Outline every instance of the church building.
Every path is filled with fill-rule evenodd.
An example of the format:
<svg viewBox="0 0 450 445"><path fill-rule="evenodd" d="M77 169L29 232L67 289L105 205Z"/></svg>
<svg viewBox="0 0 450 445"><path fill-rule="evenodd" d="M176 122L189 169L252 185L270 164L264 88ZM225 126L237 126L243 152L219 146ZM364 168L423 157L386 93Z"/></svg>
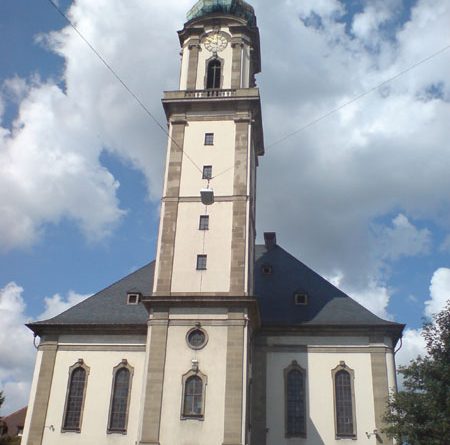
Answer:
<svg viewBox="0 0 450 445"><path fill-rule="evenodd" d="M404 326L375 316L278 245L275 232L265 233L263 245L255 245L256 175L259 157L265 155L260 96L254 77L261 71L259 28L253 8L243 0L199 0L189 12L183 29L178 32L182 54L179 89L165 92L162 102L167 118L169 134L156 259L56 317L27 325L40 339L22 445L358 445L393 444L382 432L382 419L388 394L396 388L394 351Z"/></svg>

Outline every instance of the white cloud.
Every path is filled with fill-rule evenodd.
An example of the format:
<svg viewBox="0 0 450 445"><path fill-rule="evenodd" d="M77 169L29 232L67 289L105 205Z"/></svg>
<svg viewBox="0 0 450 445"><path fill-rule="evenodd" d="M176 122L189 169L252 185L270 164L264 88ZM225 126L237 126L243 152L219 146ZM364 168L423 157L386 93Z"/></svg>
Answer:
<svg viewBox="0 0 450 445"><path fill-rule="evenodd" d="M438 268L434 273L431 280L430 289L430 299L425 302L425 315L429 317L436 313L441 311L445 307L446 303L450 300L450 268Z"/></svg>
<svg viewBox="0 0 450 445"><path fill-rule="evenodd" d="M410 222L418 219L444 226L450 224L450 178L447 164L450 136L450 82L448 78L449 52L442 54L372 94L276 146L269 144L306 124L444 47L450 40L450 3L439 0L418 0L410 19L388 38L381 29L392 19L397 2L366 2L351 24L354 35L349 35L340 19L345 13L343 3L337 0L278 1L254 0L262 39L262 74L258 76L262 96L267 154L261 161L258 190L258 233L268 228L277 230L280 242L322 274L337 277L334 282L376 313L388 318L389 289L382 266L403 256L425 254L430 247L430 232L416 227ZM40 40L65 58L64 88L55 79L10 79L2 87L19 102L19 113L12 129L0 127L0 249L10 249L35 244L49 223L56 223L66 218L75 222L90 240L107 237L126 214L117 198L118 180L100 164L100 155L105 149L145 174L150 198L159 199L166 138L71 29L67 27ZM177 88L179 50L175 29L180 28L193 0L146 1L80 0L71 5L70 13L80 30L162 123L165 119L159 100L163 90ZM32 368L31 334L22 326L26 319L21 287L11 283L0 291L2 312L7 310L6 329L0 332L0 357L9 357L0 368L0 382L19 388L27 379L6 380ZM448 269L439 269L433 277L426 309L428 314L441 307L448 288ZM407 330L399 360L424 349L417 331ZM382 228L380 240L384 254L373 247L373 222L397 211L391 227ZM57 294L47 300L46 317L80 298L73 293L64 298ZM4 97L0 99L0 117L3 106Z"/></svg>
<svg viewBox="0 0 450 445"><path fill-rule="evenodd" d="M371 282L366 288L360 291L349 289L348 292L352 297L362 305L383 319L392 319L392 315L387 312L387 308L390 297L390 293L388 288L380 285L375 282Z"/></svg>
<svg viewBox="0 0 450 445"><path fill-rule="evenodd" d="M366 2L350 24L355 34L350 34L343 20L345 3L335 0L297 2L254 0L262 41L262 74L257 77L262 93L267 155L261 160L258 191L258 232L273 227L292 252L324 275L342 274L341 285L369 304L379 314L385 313L389 295L383 266L402 256L426 252L430 245L428 231L413 226L414 219L444 225L450 223L450 179L445 161L449 149L450 83L447 76L450 53L444 53L359 101L276 146L269 144L401 71L449 43L450 4L437 0L418 0L409 21L385 36L383 26L396 20L398 2ZM51 80L30 82L11 133L3 129L0 145L0 245L9 249L36 243L48 224L67 218L75 222L91 240L108 236L126 214L117 198L118 181L100 164L99 157L104 149L145 174L150 198L159 199L166 138L129 96L69 26L40 40L65 58L64 89ZM162 123L165 119L159 102L162 90L177 88L179 50L175 29L180 28L193 0L146 1L131 0L125 5L118 0L79 1L71 5L70 14L85 37L95 46ZM400 216L382 233L394 243L381 258L373 243L373 223L395 212ZM367 44L368 39L376 42L377 52ZM437 84L441 94L430 93ZM283 212L273 212L274 204Z"/></svg>
<svg viewBox="0 0 450 445"><path fill-rule="evenodd" d="M388 22L394 19L395 10L399 8L400 4L399 0L391 0L389 3L382 0L373 0L369 2L366 2L366 6L362 12L355 15L352 25L352 31L355 36L360 39L366 44L373 46L383 38L382 31L379 29Z"/></svg>
<svg viewBox="0 0 450 445"><path fill-rule="evenodd" d="M11 135L7 135L0 140L0 209L2 216L0 223L0 247L6 250L18 246L26 246L35 242L44 224L50 222L57 223L64 217L75 220L86 235L92 239L105 237L124 213L119 209L115 194L118 184L110 173L100 165L94 151L100 152L98 140L86 121L79 116L80 111L77 104L67 98L57 86L50 84L42 84L31 89L27 97L21 102L19 116Z"/></svg>
<svg viewBox="0 0 450 445"><path fill-rule="evenodd" d="M429 253L431 246L431 232L427 229L417 229L404 214L400 214L392 220L392 227L383 226L375 228L376 236L376 247L379 252L379 256L384 259L396 260L404 256L414 256Z"/></svg>
<svg viewBox="0 0 450 445"><path fill-rule="evenodd" d="M423 356L426 354L425 341L421 334L421 330L406 329L403 335L402 344L401 349L397 352L396 357L396 362L397 366L407 366L411 360L415 359L419 355Z"/></svg>
<svg viewBox="0 0 450 445"><path fill-rule="evenodd" d="M30 382L35 358L35 349L33 345L33 334L23 325L29 321L25 313L25 305L22 294L24 289L12 282L0 289L0 318L2 325L0 332L0 388L2 388L6 397L5 401L1 408L2 413L6 414L11 412L26 405L29 397Z"/></svg>
<svg viewBox="0 0 450 445"><path fill-rule="evenodd" d="M440 246L439 250L442 252L446 252L450 253L450 234L446 236L444 240Z"/></svg>
<svg viewBox="0 0 450 445"><path fill-rule="evenodd" d="M388 313L387 308L390 297L390 290L385 286L380 285L375 279L371 280L368 285L361 288L355 288L345 283L343 273L339 271L334 274L335 275L325 277L328 281L349 295L359 303L375 314L384 319L392 319L392 315Z"/></svg>
<svg viewBox="0 0 450 445"><path fill-rule="evenodd" d="M2 122L2 120L5 109L5 104L3 99L0 93L0 125ZM0 128L0 137L4 130Z"/></svg>
<svg viewBox="0 0 450 445"><path fill-rule="evenodd" d="M8 414L28 404L28 400L36 352L33 342L33 334L24 324L31 321L26 312L26 306L23 295L24 289L15 283L11 282L0 289L0 318L1 322L0 337L0 387L3 391L6 398L0 410L0 415ZM59 294L55 294L52 298L44 298L45 310L37 319L44 319L52 317L85 299L88 295L81 295L71 290L64 299Z"/></svg>
<svg viewBox="0 0 450 445"><path fill-rule="evenodd" d="M440 268L435 271L431 279L430 290L430 299L425 302L424 316L430 317L434 314L442 310L450 299L450 269L446 268ZM421 329L406 329L403 335L402 346L396 356L397 365L407 366L410 361L419 355L423 356L426 355L426 346Z"/></svg>
<svg viewBox="0 0 450 445"><path fill-rule="evenodd" d="M16 75L15 77L7 79L3 82L3 86L4 94L8 95L13 101L18 103L24 99L29 91L31 84L24 79ZM31 78L31 83L38 84L41 82L37 74Z"/></svg>
<svg viewBox="0 0 450 445"><path fill-rule="evenodd" d="M89 240L98 240L110 235L125 214L117 198L118 181L100 163L100 156L103 150L111 151L129 165L144 172L147 178L150 197L156 200L160 196L165 137L149 118L73 30L69 27L51 34L42 41L67 60L63 79L64 89L52 80L41 81L37 78L29 82L16 77L5 82L3 87L16 97L21 97L18 115L11 132L0 132L0 249L6 250L32 245L41 237L47 224L67 219L74 221ZM145 0L132 0L125 5L119 1L100 0L95 2L84 0L72 5L70 13L78 28L145 103L161 122L166 122L159 102L162 90L176 86L175 76L178 54L176 34L167 32L183 22L183 14L191 2L175 0L150 5ZM142 45L143 42L158 42L158 45Z"/></svg>
<svg viewBox="0 0 450 445"><path fill-rule="evenodd" d="M280 244L288 245L291 252L325 275L333 276L338 268L342 276L341 288L355 290L354 296L368 294L379 288L376 311L381 314L390 295L386 287L390 262L402 257L427 253L432 247L430 230L414 226L412 221L420 219L426 227L429 223L446 226L450 221L450 180L444 160L448 157L450 134L450 103L444 100L450 91L450 83L447 75L450 52L445 53L405 75L400 79L275 146L269 145L279 137L297 129L401 71L446 45L450 38L448 23L450 19L450 5L423 0L417 3L411 22L399 29L393 39L379 33L380 44L378 53L367 48L364 39L348 37L343 24L336 23L321 27L305 27L302 22L286 24L284 16L278 16L276 6L270 12L272 16L266 27L265 11L259 19L263 42L263 62L269 57L270 62L263 63L262 86L267 152L260 164L257 231L262 234L267 227L277 231ZM374 242L372 229L375 222L396 211L398 216L378 240L384 248L384 254ZM422 92L436 84L441 84L445 96L423 99ZM285 30L277 35L270 31L270 25L282 22ZM289 17L296 17L296 3L291 1L285 8L290 9ZM289 55L284 49L287 42L299 42L290 47ZM427 35L418 39L420 29ZM289 60L289 68L280 72ZM275 206L284 212L273 212Z"/></svg>
<svg viewBox="0 0 450 445"><path fill-rule="evenodd" d="M69 291L66 298L60 296L60 294L56 294L51 297L45 297L44 300L45 307L45 311L37 317L40 320L46 320L52 318L61 313L65 311L71 307L81 302L91 295L85 295L79 294L73 291Z"/></svg>

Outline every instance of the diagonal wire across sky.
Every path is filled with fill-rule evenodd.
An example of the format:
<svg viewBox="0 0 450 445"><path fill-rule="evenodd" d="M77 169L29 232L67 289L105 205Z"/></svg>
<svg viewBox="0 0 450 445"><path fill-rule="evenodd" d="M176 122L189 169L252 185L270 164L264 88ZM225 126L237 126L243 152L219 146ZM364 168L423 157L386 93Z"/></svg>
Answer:
<svg viewBox="0 0 450 445"><path fill-rule="evenodd" d="M416 62L392 76L364 91L356 95L351 99L336 107L304 124L295 130L282 136L266 146L267 149L279 144L322 121L341 110L390 83L418 67L430 61L436 57L444 53L450 49L450 43L439 50ZM170 134L138 96L119 75L101 54L79 30L76 26L63 10L56 4L54 0L47 0L68 23L85 43L128 93L138 104L160 129L180 150L193 165L198 170L203 173L202 169L177 142ZM211 180L231 170L234 167L230 167L210 178Z"/></svg>

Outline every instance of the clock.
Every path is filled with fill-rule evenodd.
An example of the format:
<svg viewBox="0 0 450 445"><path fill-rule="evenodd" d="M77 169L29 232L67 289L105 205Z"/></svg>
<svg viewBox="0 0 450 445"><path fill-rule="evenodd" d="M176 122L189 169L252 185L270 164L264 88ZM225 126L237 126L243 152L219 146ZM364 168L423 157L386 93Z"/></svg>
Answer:
<svg viewBox="0 0 450 445"><path fill-rule="evenodd" d="M204 43L205 46L208 51L215 53L222 51L226 48L228 43L227 39L223 35L216 33L212 33L207 36Z"/></svg>

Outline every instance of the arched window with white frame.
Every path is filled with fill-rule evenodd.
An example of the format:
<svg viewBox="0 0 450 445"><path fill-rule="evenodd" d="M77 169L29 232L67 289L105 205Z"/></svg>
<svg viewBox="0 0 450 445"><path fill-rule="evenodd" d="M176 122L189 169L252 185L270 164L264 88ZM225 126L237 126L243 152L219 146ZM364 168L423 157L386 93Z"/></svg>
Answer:
<svg viewBox="0 0 450 445"><path fill-rule="evenodd" d="M222 81L222 72L223 66L222 62L219 58L215 57L207 62L206 83L206 89L220 89Z"/></svg>
<svg viewBox="0 0 450 445"><path fill-rule="evenodd" d="M285 437L306 437L306 384L305 380L306 371L294 360L291 365L284 370L285 386Z"/></svg>
<svg viewBox="0 0 450 445"><path fill-rule="evenodd" d="M354 389L354 371L347 366L343 360L332 372L334 395L335 429L337 438L350 437L352 438L356 436L355 398Z"/></svg>
<svg viewBox="0 0 450 445"><path fill-rule="evenodd" d="M122 362L113 369L113 376L111 396L108 425L108 432L112 433L116 432L121 433L125 433L127 429L128 416L133 368L128 363L126 359L123 359Z"/></svg>
<svg viewBox="0 0 450 445"><path fill-rule="evenodd" d="M207 380L206 376L198 370L192 370L185 374L182 379L183 390L182 401L182 408L181 417L186 419L193 418L202 419L205 414L205 392Z"/></svg>
<svg viewBox="0 0 450 445"><path fill-rule="evenodd" d="M65 431L81 432L82 417L86 392L88 373L89 375L89 367L87 367L82 359L79 359L76 363L69 368L69 375L67 388L62 430Z"/></svg>

